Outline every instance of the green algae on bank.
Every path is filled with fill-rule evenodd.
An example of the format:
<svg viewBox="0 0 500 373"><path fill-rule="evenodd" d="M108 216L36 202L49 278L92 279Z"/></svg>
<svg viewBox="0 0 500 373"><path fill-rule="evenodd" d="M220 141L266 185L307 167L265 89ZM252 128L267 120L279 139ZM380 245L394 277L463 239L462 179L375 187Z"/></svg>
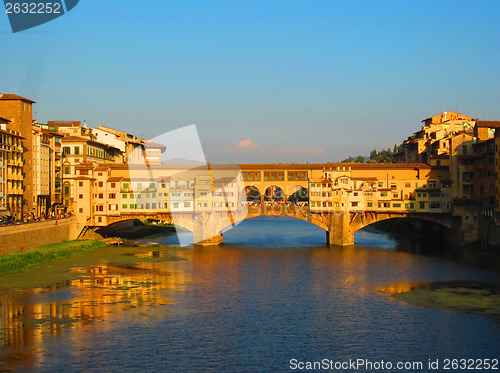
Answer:
<svg viewBox="0 0 500 373"><path fill-rule="evenodd" d="M461 280L463 281L449 281L403 286L399 292L397 286L380 290L388 294L394 299L401 300L424 307L448 310L458 312L466 313L483 314L489 316L500 323L500 285Z"/></svg>
<svg viewBox="0 0 500 373"><path fill-rule="evenodd" d="M0 289L10 289L9 292L16 291L12 289L35 288L40 288L52 286L53 284L66 282L81 276L71 269L85 267L100 263L112 263L118 265L124 265L142 262L157 262L183 260L171 254L172 251L181 250L183 248L159 245L155 247L153 252L151 248L145 247L107 246L98 247L98 249L80 253L77 255L56 260L39 265L33 266L28 270L14 273L8 273L0 276Z"/></svg>
<svg viewBox="0 0 500 373"><path fill-rule="evenodd" d="M53 261L58 259L67 258L83 252L89 251L106 245L106 243L99 240L77 240L73 241L65 241L56 244L42 245L30 250L17 252L0 256L0 275L10 273L18 272L27 270L33 266Z"/></svg>

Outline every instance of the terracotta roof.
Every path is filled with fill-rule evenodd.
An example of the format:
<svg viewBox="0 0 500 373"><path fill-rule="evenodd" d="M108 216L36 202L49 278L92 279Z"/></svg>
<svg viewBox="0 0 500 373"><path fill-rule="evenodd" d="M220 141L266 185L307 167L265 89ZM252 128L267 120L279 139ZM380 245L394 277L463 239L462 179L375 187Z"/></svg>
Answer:
<svg viewBox="0 0 500 373"><path fill-rule="evenodd" d="M145 140L144 142L144 146L150 148L166 148L166 146L161 144L160 144L150 141Z"/></svg>
<svg viewBox="0 0 500 373"><path fill-rule="evenodd" d="M253 169L275 169L286 170L301 169L305 170L312 169L316 170L325 168L328 172L331 167L332 171L337 167L351 167L352 170L359 169L382 169L386 168L397 169L399 168L404 169L425 168L430 169L429 165L421 163L382 163L378 164L362 163L313 163L309 164L237 164L242 170ZM209 165L212 167L218 165Z"/></svg>
<svg viewBox="0 0 500 373"><path fill-rule="evenodd" d="M48 121L47 124L50 125L55 125L65 127L81 127L81 122L79 121L66 121L63 120L59 121Z"/></svg>
<svg viewBox="0 0 500 373"><path fill-rule="evenodd" d="M31 103L35 103L35 101L29 99L15 94L0 94L0 100L21 100L31 102Z"/></svg>
<svg viewBox="0 0 500 373"><path fill-rule="evenodd" d="M118 182L122 180L124 178L120 177L112 177L108 179L107 178L107 182Z"/></svg>
<svg viewBox="0 0 500 373"><path fill-rule="evenodd" d="M500 121L476 121L476 126L481 127L499 128L500 128Z"/></svg>
<svg viewBox="0 0 500 373"><path fill-rule="evenodd" d="M8 122L12 122L10 120L2 117L0 117L0 120Z"/></svg>
<svg viewBox="0 0 500 373"><path fill-rule="evenodd" d="M93 168L93 163L91 162L84 162L77 164L75 168L78 169L89 169Z"/></svg>
<svg viewBox="0 0 500 373"><path fill-rule="evenodd" d="M65 141L90 141L89 139L81 137L75 136L65 136L60 140Z"/></svg>

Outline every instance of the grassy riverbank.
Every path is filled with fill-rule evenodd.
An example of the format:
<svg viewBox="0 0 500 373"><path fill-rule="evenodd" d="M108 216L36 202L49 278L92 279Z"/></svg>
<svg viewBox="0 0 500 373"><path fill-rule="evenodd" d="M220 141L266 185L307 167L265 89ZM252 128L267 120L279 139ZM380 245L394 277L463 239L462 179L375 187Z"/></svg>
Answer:
<svg viewBox="0 0 500 373"><path fill-rule="evenodd" d="M105 242L97 240L91 240L87 241L64 241L60 243L40 246L33 249L0 256L0 275L28 270L32 266L53 261L58 259L67 258L83 252L89 251L99 247L106 246Z"/></svg>

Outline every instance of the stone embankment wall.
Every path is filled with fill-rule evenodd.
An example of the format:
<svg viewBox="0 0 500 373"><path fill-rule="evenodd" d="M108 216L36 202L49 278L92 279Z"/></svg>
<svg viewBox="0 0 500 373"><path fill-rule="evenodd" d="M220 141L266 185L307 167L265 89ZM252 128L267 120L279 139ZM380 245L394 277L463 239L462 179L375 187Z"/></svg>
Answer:
<svg viewBox="0 0 500 373"><path fill-rule="evenodd" d="M495 224L495 222L489 219L484 217L480 217L479 226L479 234L480 242L482 246L495 247L500 247L500 225Z"/></svg>
<svg viewBox="0 0 500 373"><path fill-rule="evenodd" d="M41 245L57 243L67 240L75 240L80 232L78 229L75 215L67 218L57 220L53 219L39 222L0 227L0 255L6 254L18 251L22 248L29 249Z"/></svg>

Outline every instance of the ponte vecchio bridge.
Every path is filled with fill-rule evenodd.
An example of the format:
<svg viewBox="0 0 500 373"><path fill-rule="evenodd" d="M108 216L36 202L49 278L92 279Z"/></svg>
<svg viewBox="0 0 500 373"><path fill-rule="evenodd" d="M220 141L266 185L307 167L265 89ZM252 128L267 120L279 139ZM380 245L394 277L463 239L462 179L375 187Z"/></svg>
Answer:
<svg viewBox="0 0 500 373"><path fill-rule="evenodd" d="M287 216L307 221L325 229L328 245L350 245L354 243L354 232L377 221L395 218L408 218L428 220L448 228L454 233L457 241L468 242L477 240L477 219L465 219L465 210L452 202L451 183L447 170L440 169L436 170L425 164L327 164L257 164L193 166L162 164L144 168L127 165L104 164L99 165L83 164L77 167L77 176L73 179L74 210L83 233L89 229L107 226L130 219L153 219L171 223L193 232L193 239L190 243L201 245L220 244L223 238L223 231L246 219L258 216ZM90 189L90 198L78 198L87 194Z"/></svg>

